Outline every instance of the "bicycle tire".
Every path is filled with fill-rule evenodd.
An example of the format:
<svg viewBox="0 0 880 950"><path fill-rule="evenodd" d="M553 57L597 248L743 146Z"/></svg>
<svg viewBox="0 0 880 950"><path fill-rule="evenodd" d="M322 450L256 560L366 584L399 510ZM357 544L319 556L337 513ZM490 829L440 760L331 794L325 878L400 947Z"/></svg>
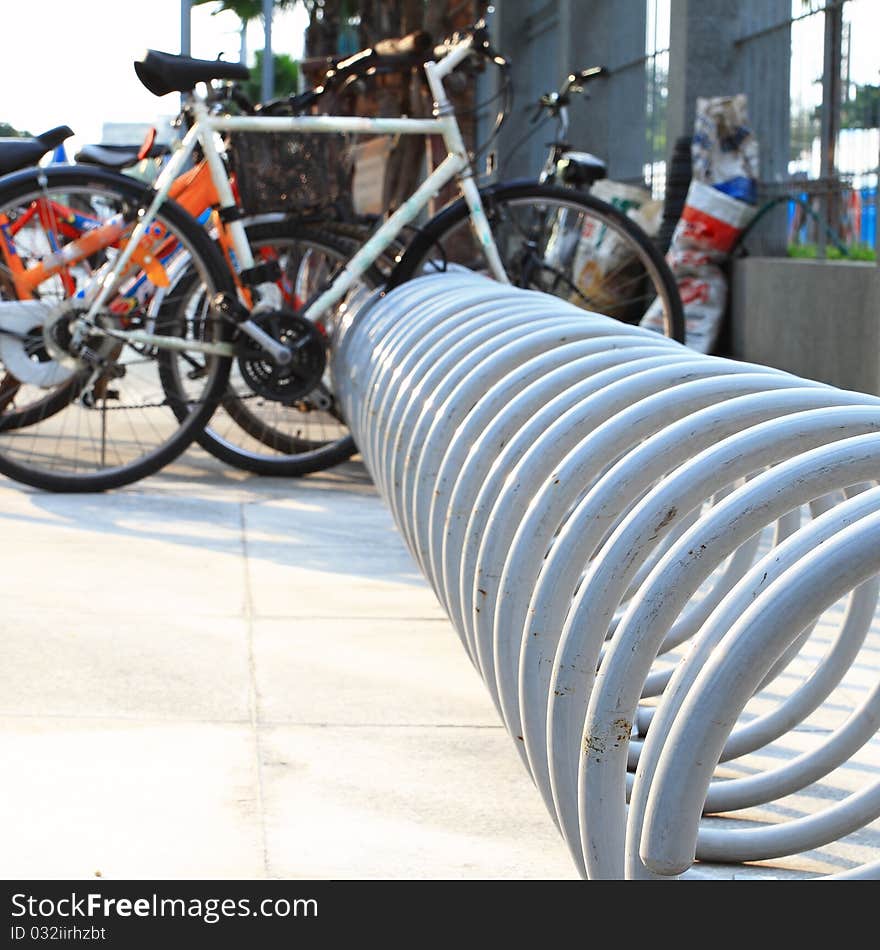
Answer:
<svg viewBox="0 0 880 950"><path fill-rule="evenodd" d="M39 421L64 409L80 392L85 382L85 377L73 377L66 386L58 388L45 395L40 390L32 400L26 400L21 406L15 401L23 388L28 391L26 386L4 367L0 366L0 432L25 427ZM17 298L11 278L0 270L0 300L13 300Z"/></svg>
<svg viewBox="0 0 880 950"><path fill-rule="evenodd" d="M655 295L663 301L664 334L683 343L685 337L684 314L675 279L662 254L643 230L614 206L591 195L566 188L534 182L512 182L480 189L486 216L498 244L511 283L570 299L577 304L596 302L595 306L584 307L636 324ZM469 212L464 199L459 199L430 220L420 231L389 278L389 290L420 273L446 269L451 262L486 271L485 258L468 230ZM574 271L578 253L586 262L582 274L596 261L588 257L592 244L584 252L584 225L608 229L617 240L615 255L644 271L618 282L616 298L613 279L617 274L609 268L601 276L599 291L590 290ZM548 264L549 238L544 247L544 257L530 262L521 247L515 248L516 238L521 240L527 217L553 205L559 210L548 215L546 221L555 221L558 260ZM645 279L651 283L650 291L623 298L622 289ZM559 240L561 212L569 209L583 217L572 219L567 233ZM565 253L572 255L565 268L573 273L561 273L561 246L567 241L570 246ZM553 274L553 279L538 280L535 273ZM527 233L527 246L534 236ZM522 255L518 262L513 251Z"/></svg>
<svg viewBox="0 0 880 950"><path fill-rule="evenodd" d="M224 394L231 358L212 356L184 419L179 419L155 375L156 351L99 335L103 354L99 369L89 372L92 383L87 393L80 389L83 399L72 398L58 414L45 414L24 428L0 432L0 473L44 491L95 492L121 487L153 473L177 458L191 443ZM97 209L101 221L116 220L121 208L126 229L131 228L139 210L151 205L155 192L126 176L89 166L36 169L7 177L0 188L0 212L12 212L35 195L77 195ZM234 284L221 255L203 228L181 207L167 200L158 211L157 225L165 229L163 239L200 275L210 294L234 291ZM136 327L144 314L135 305L122 318L108 308L101 318L121 328ZM224 319L202 320L213 340L230 340L235 328ZM75 304L75 298L67 295L47 310L57 327L65 324L60 318ZM79 260L77 281L92 280L87 259ZM156 324L153 331L161 335L175 328ZM109 249L116 254L125 237L125 229L118 242Z"/></svg>
<svg viewBox="0 0 880 950"><path fill-rule="evenodd" d="M322 221L321 228L322 232L340 237L344 240L353 241L358 248L370 238L376 227L374 223L366 222L346 221ZM401 235L394 239L392 243L379 257L374 266L375 270L380 273L386 278L390 274L405 251L408 241Z"/></svg>
<svg viewBox="0 0 880 950"><path fill-rule="evenodd" d="M331 411L332 419L313 424L297 409L257 398L245 385L237 389L234 377L211 419L195 437L199 445L215 457L237 468L260 475L294 477L310 474L338 464L350 458L358 450L342 419ZM322 255L338 263L346 262L357 250L358 244L330 231L301 223L294 217L283 221L253 224L247 227L248 240L255 252L267 247L294 247ZM179 398L181 367L172 362L163 363L163 383L170 394ZM304 437L296 427L327 425L327 432L318 431L316 439ZM383 281L381 275L374 267L364 276L368 286L376 286ZM267 419L256 412L253 406L263 406L270 415ZM282 271L288 273L288 264L283 262ZM301 307L306 300L294 301Z"/></svg>
<svg viewBox="0 0 880 950"><path fill-rule="evenodd" d="M0 412L0 432L6 432L30 426L44 420L66 408L82 391L87 378L82 374L76 377L71 378L65 386L56 388L46 396L28 403L23 408ZM10 378L8 372L4 377L4 382Z"/></svg>

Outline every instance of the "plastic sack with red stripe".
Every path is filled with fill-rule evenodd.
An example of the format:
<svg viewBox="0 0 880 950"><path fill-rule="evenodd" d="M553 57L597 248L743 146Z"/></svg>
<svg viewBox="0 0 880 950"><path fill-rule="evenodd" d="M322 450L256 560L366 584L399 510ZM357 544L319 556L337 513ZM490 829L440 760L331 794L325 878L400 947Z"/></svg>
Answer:
<svg viewBox="0 0 880 950"><path fill-rule="evenodd" d="M755 214L753 202L756 190L757 144L746 123L746 96L736 96L697 100L697 116L692 150L693 175L682 215L673 234L667 260L676 278L685 313L687 345L700 352L712 352L718 341L727 302L727 279L720 266L726 260L739 235ZM655 301L641 321L641 325L662 333L663 327L661 305ZM750 201L741 200L737 195L748 197Z"/></svg>

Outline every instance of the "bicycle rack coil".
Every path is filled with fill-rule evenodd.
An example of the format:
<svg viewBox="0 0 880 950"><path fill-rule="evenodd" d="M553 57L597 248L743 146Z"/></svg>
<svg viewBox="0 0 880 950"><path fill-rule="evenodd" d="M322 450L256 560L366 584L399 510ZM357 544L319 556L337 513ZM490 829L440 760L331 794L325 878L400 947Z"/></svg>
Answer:
<svg viewBox="0 0 880 950"><path fill-rule="evenodd" d="M880 583L880 399L798 378L774 369L696 353L671 340L576 308L552 296L504 286L466 271L417 278L389 294L362 299L340 322L331 360L335 388L362 457L412 553L453 623L583 877L658 879L716 873L712 864L782 860L778 873L844 877L880 877L876 831L865 827L880 816L880 781L834 778L872 747L880 720L880 683L865 683L863 651L871 640ZM850 835L845 858L815 852Z"/></svg>

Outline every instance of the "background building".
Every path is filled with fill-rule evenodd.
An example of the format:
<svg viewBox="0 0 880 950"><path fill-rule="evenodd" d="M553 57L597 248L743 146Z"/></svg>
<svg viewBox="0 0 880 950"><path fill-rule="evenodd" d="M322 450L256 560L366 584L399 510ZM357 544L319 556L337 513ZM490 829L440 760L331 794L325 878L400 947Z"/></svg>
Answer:
<svg viewBox="0 0 880 950"><path fill-rule="evenodd" d="M751 124L760 145L760 176L765 196L783 187L820 196L821 213L836 212L835 223L850 243L876 244L876 172L880 157L880 60L875 41L880 31L880 6L873 0L647 0L496 0L492 26L499 47L513 62L518 119L525 120L538 94L557 87L567 71L592 65L607 66L609 78L590 84L591 97L572 104L572 140L576 146L594 152L607 160L610 178L633 183L645 181L658 197L663 195L665 166L676 140L692 130L696 97L747 93ZM547 135L537 135L517 147L524 121L509 122L497 147L501 177L533 174L541 163ZM764 228L765 248L784 253L787 239L816 240L817 234L788 235L775 216L776 229ZM840 193L854 188L857 200ZM804 190L802 178L814 182Z"/></svg>

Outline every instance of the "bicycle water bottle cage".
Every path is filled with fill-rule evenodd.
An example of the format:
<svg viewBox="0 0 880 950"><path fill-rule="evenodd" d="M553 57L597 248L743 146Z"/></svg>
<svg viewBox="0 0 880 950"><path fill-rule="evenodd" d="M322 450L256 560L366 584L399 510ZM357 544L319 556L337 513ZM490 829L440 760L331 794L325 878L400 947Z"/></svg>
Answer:
<svg viewBox="0 0 880 950"><path fill-rule="evenodd" d="M153 50L147 50L143 57L134 63L135 72L144 86L155 95L162 96L172 92L190 92L198 82L209 82L214 79L245 80L250 77L250 70L244 64L215 60L204 60Z"/></svg>

